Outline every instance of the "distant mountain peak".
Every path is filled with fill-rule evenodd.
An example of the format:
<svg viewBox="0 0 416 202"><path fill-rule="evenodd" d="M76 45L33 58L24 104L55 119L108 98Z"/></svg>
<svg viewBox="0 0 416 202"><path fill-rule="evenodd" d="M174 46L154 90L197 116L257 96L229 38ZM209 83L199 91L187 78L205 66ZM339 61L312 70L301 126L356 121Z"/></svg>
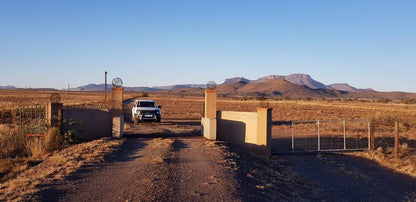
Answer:
<svg viewBox="0 0 416 202"><path fill-rule="evenodd" d="M310 75L304 74L291 74L289 75L284 79L294 84L301 85L305 85L311 88L312 89L325 89L326 87L325 85L313 79L312 78Z"/></svg>
<svg viewBox="0 0 416 202"><path fill-rule="evenodd" d="M224 82L223 85L226 84L224 85L228 84L231 84L239 82L244 82L249 83L250 81L250 80L243 77L235 77L226 79L225 80Z"/></svg>
<svg viewBox="0 0 416 202"><path fill-rule="evenodd" d="M346 83L335 83L327 86L330 87L330 88L338 90L351 92L355 92L360 91L357 88L353 87L350 85Z"/></svg>
<svg viewBox="0 0 416 202"><path fill-rule="evenodd" d="M14 86L9 85L5 86L0 86L0 89L16 89L16 87Z"/></svg>

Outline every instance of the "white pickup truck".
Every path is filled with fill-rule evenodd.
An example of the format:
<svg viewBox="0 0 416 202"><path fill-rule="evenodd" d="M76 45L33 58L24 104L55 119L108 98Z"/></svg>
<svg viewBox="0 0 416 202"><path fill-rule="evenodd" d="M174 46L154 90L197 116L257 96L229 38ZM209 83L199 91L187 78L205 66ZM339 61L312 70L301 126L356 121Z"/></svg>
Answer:
<svg viewBox="0 0 416 202"><path fill-rule="evenodd" d="M139 123L137 122L150 121L157 122L161 122L161 112L160 110L161 106L156 104L155 101L151 100L135 100L134 104L132 108L132 122L135 124Z"/></svg>

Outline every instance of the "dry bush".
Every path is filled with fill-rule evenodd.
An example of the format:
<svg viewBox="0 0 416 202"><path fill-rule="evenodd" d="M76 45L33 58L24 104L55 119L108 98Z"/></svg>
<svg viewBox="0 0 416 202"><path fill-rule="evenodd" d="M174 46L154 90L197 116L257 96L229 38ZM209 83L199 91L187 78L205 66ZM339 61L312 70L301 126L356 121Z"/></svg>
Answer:
<svg viewBox="0 0 416 202"><path fill-rule="evenodd" d="M27 143L28 150L30 151L31 158L34 159L42 159L42 157L45 152L45 141L40 138L35 138L31 140Z"/></svg>
<svg viewBox="0 0 416 202"><path fill-rule="evenodd" d="M394 126L396 121L399 121L400 118L391 114L385 114L377 113L373 115L369 117L369 118L374 125L379 126L383 125L384 126Z"/></svg>
<svg viewBox="0 0 416 202"><path fill-rule="evenodd" d="M26 151L25 138L24 134L21 133L13 129L11 129L7 127L2 126L0 130L0 159L19 157L24 156L28 153Z"/></svg>
<svg viewBox="0 0 416 202"><path fill-rule="evenodd" d="M61 148L62 138L59 129L54 127L49 130L45 137L45 151L48 152L52 152L57 150Z"/></svg>

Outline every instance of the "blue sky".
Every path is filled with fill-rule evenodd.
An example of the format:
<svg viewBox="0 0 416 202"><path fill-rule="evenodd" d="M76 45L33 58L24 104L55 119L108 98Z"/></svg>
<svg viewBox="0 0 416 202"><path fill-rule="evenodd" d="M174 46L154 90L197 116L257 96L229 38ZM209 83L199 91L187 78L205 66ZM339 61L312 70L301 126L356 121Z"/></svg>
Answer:
<svg viewBox="0 0 416 202"><path fill-rule="evenodd" d="M271 74L285 75L295 73L304 73L325 84L344 82L360 88L372 88L382 91L403 91L416 92L416 1L329 0L325 1L295 0L291 1L267 0L252 1L236 0L185 1L181 0L123 1L11 1L0 1L0 85L65 88L69 84L73 87L91 83L103 83L104 71L109 71L109 78L122 77L126 86L153 86L186 83L205 83L211 80L221 84L225 78L240 76L252 79Z"/></svg>

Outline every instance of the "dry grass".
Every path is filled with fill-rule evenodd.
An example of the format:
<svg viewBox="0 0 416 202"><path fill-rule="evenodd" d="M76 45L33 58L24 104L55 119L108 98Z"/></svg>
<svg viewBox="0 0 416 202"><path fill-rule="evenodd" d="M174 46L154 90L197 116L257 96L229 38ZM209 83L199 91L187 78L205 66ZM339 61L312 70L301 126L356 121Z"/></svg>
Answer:
<svg viewBox="0 0 416 202"><path fill-rule="evenodd" d="M17 109L23 106L42 105L46 103L50 102L50 95L53 93L58 93L61 97L61 102L66 105L75 105L80 104L91 103L104 102L105 97L103 92L76 92L54 91L32 90L0 90L0 110L6 110ZM130 92L125 92L124 97L126 99L142 95L142 93ZM107 93L107 99L110 99L110 93Z"/></svg>
<svg viewBox="0 0 416 202"><path fill-rule="evenodd" d="M25 156L26 152L26 146L25 139L24 135L15 129L10 128L6 125L0 125L0 159L12 158L21 156Z"/></svg>
<svg viewBox="0 0 416 202"><path fill-rule="evenodd" d="M35 160L42 160L43 158L43 154L45 154L45 142L43 139L39 138L34 138L36 139L31 140L27 143L27 147L30 153L31 158Z"/></svg>
<svg viewBox="0 0 416 202"><path fill-rule="evenodd" d="M44 161L37 166L29 168L19 175L18 175L16 179L10 180L4 183L0 184L0 200L11 200L15 201L26 200L32 200L25 197L36 192L38 190L37 185L63 179L75 171L82 166L97 163L103 161L105 156L114 151L123 142L120 140L113 140L109 138L102 138L104 139L96 140L91 142L78 144L58 152L56 152L46 157Z"/></svg>
<svg viewBox="0 0 416 202"><path fill-rule="evenodd" d="M394 156L394 147L389 147L385 149L380 147L373 151L365 152L356 152L349 155L357 156L369 159L377 162L382 166L393 170L416 178L416 148L408 148L407 144L401 144L400 147L399 158L396 159Z"/></svg>

